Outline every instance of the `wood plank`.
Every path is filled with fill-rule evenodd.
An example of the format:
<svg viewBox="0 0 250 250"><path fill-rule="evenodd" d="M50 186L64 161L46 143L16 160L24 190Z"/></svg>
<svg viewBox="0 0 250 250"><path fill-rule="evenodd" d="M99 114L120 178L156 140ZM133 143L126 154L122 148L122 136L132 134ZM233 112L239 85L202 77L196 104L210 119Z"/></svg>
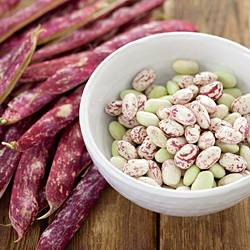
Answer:
<svg viewBox="0 0 250 250"><path fill-rule="evenodd" d="M152 250L157 249L158 240L157 231L157 214L142 208L134 204L122 196L109 186L104 191L79 230L77 232L65 249L66 250L78 249L79 250L110 249L135 249Z"/></svg>

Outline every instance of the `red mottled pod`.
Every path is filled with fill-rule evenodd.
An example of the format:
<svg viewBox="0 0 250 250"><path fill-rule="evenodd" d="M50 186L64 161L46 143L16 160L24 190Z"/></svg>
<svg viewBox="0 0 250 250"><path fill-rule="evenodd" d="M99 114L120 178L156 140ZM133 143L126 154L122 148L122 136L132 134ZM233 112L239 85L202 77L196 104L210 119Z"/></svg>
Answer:
<svg viewBox="0 0 250 250"><path fill-rule="evenodd" d="M39 240L36 250L55 249L62 250L70 240L81 225L95 203L98 199L107 184L106 180L102 176L93 164L88 171L86 175L83 176L66 201L56 214L53 220L49 226L45 230L42 234Z"/></svg>
<svg viewBox="0 0 250 250"><path fill-rule="evenodd" d="M186 144L177 152L174 158L174 163L175 161L176 166L182 169L187 169L192 166L199 152L199 148L195 145L190 144Z"/></svg>
<svg viewBox="0 0 250 250"><path fill-rule="evenodd" d="M84 45L88 44L96 39L101 37L111 31L116 29L125 24L131 20L150 10L155 8L162 4L165 0L143 0L129 7L120 8L113 12L111 16L105 19L102 19L94 23L91 27L78 29L71 35L65 39L57 43L46 46L36 51L31 61L36 61L66 52L80 47ZM122 1L122 5L127 3L132 1ZM116 2L120 2L121 6L121 0Z"/></svg>
<svg viewBox="0 0 250 250"><path fill-rule="evenodd" d="M56 138L54 137L48 140L37 147L30 148L30 149L23 153L19 163L16 170L12 190L11 196L9 213L12 225L18 234L18 238L15 242L20 241L24 235L28 230L34 221L37 215L38 211L38 194L41 182L45 172L46 164L46 160L49 154L49 152Z"/></svg>
<svg viewBox="0 0 250 250"><path fill-rule="evenodd" d="M38 97L30 104L31 100L33 99L36 94L37 91L43 83L42 82L36 84L29 89L26 90L15 97L8 103L8 107L7 108L0 119L0 124L9 125L17 122L25 118L26 117L31 115L38 111L48 103L54 99L59 96L57 95L43 95Z"/></svg>
<svg viewBox="0 0 250 250"><path fill-rule="evenodd" d="M20 1L21 0L3 0L5 1L0 1L0 17L5 14L5 13L9 11L17 5Z"/></svg>
<svg viewBox="0 0 250 250"><path fill-rule="evenodd" d="M24 39L19 47L15 48L4 56L2 59L4 61L1 63L0 70L0 104L4 101L14 87L25 68L27 67L30 61L32 55L36 47L37 37L41 32L41 30L37 29L35 31L28 34Z"/></svg>
<svg viewBox="0 0 250 250"><path fill-rule="evenodd" d="M37 200L38 204L38 213L42 212L45 208L46 209L49 205L47 201L46 194L46 183L44 182L39 189L38 194Z"/></svg>
<svg viewBox="0 0 250 250"><path fill-rule="evenodd" d="M63 132L62 137L57 147L57 150L53 160L46 186L46 190L47 198L50 208L49 212L39 218L42 219L46 218L52 214L64 201L72 190L73 184L78 173L82 169L81 160L82 154L85 148L85 145L81 133L80 124L78 119L70 124Z"/></svg>
<svg viewBox="0 0 250 250"><path fill-rule="evenodd" d="M9 37L16 32L44 14L55 8L63 3L67 1L68 0L38 0L35 2L30 6L21 9L7 17L0 20L0 43L7 39Z"/></svg>
<svg viewBox="0 0 250 250"><path fill-rule="evenodd" d="M109 41L102 44L93 50L91 58L84 63L80 64L76 64L70 65L60 70L46 81L40 89L37 94L37 95L48 93L52 94L56 94L63 93L77 86L81 83L88 79L93 72L102 61L109 55L122 46L128 43L147 36L159 33L174 31L179 31L183 30L190 31L195 31L196 27L192 24L185 21L177 20L170 20L166 21L157 21L147 24L139 26L121 34L115 37Z"/></svg>
<svg viewBox="0 0 250 250"><path fill-rule="evenodd" d="M221 82L217 81L214 82L201 87L200 90L199 94L201 95L205 95L209 97L214 100L216 100L222 96L223 92L223 86Z"/></svg>
<svg viewBox="0 0 250 250"><path fill-rule="evenodd" d="M225 153L221 158L219 161L220 165L224 167L227 170L231 172L237 172L235 173L241 172L245 170L247 166L247 161L242 157L241 156L230 153Z"/></svg>
<svg viewBox="0 0 250 250"><path fill-rule="evenodd" d="M8 147L1 145L0 146L0 198L1 198L10 181L13 174L20 159L21 155L21 153L17 152L15 152ZM21 121L17 123L7 127L4 135L2 139L2 141L9 143L12 141L14 141L18 140L37 119L36 115L28 117L25 121Z"/></svg>
<svg viewBox="0 0 250 250"><path fill-rule="evenodd" d="M84 84L78 88L68 97L61 103L49 111L44 115L15 143L12 143L13 149L22 152L30 148L38 145L45 140L52 137L64 128L68 126L73 120L79 116L79 110L80 102L83 90L85 86Z"/></svg>
<svg viewBox="0 0 250 250"><path fill-rule="evenodd" d="M212 146L202 151L197 157L196 161L196 165L201 169L207 169L209 168L217 162L220 158L221 154L221 150L219 147L215 146Z"/></svg>

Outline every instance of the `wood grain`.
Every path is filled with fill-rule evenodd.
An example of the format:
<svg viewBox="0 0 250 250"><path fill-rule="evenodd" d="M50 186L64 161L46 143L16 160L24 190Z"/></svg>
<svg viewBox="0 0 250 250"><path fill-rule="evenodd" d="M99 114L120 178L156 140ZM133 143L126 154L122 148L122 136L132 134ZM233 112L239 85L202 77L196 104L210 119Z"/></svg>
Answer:
<svg viewBox="0 0 250 250"><path fill-rule="evenodd" d="M250 198L229 209L212 215L197 217L189 217L185 218L160 215L139 207L126 199L109 186L103 191L103 193L80 228L69 243L65 249L68 250L103 250L128 250L145 250L149 249L174 250L246 250L250 250ZM195 23L199 28L201 32L228 38L245 46L250 47L250 0L223 0L219 1L203 0L195 0L191 1L183 0L168 0L164 5L164 12L168 19L176 18L188 20ZM54 217L52 216L46 220L40 221L36 221L20 243L13 243L17 236L16 232L10 227L1 227L0 234L0 250L34 250L42 232ZM10 222L8 216L8 207L11 190L10 186L0 201L0 223L7 224ZM20 6L28 5L32 0L23 0Z"/></svg>

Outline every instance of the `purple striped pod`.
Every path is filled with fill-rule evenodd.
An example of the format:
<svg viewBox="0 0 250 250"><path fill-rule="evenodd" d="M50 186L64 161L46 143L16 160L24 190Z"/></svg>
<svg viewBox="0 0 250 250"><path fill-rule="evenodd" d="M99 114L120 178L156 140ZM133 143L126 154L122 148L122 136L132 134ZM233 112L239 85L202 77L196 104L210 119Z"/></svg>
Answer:
<svg viewBox="0 0 250 250"><path fill-rule="evenodd" d="M56 138L53 137L36 147L31 148L24 152L22 155L16 170L12 189L10 202L9 209L9 213L12 225L18 235L18 239L14 242L19 242L34 222L38 212L38 194L41 182L45 173L46 164L46 160L52 147L54 143Z"/></svg>
<svg viewBox="0 0 250 250"><path fill-rule="evenodd" d="M47 139L52 137L62 130L62 129L66 127L74 120L79 116L79 109L82 93L85 85L81 85L83 86L78 87L75 91L62 102L53 108L40 118L25 134L21 136L17 142L12 142L12 148L17 151L22 152L30 148L38 145Z"/></svg>
<svg viewBox="0 0 250 250"><path fill-rule="evenodd" d="M83 175L78 183L71 193L66 201L56 214L53 220L50 224L45 230L42 234L39 240L36 250L49 249L55 249L60 250L64 249L67 244L81 225L88 214L98 199L102 192L105 188L107 184L106 180L102 176L94 165L91 166L85 175ZM61 237L62 234L65 237Z"/></svg>
<svg viewBox="0 0 250 250"><path fill-rule="evenodd" d="M78 118L64 129L62 136L57 148L50 171L46 185L46 194L50 209L46 214L38 219L43 219L49 216L60 207L67 197L72 190L75 179L82 168L81 161L82 155L84 151L85 145L81 133L81 131Z"/></svg>

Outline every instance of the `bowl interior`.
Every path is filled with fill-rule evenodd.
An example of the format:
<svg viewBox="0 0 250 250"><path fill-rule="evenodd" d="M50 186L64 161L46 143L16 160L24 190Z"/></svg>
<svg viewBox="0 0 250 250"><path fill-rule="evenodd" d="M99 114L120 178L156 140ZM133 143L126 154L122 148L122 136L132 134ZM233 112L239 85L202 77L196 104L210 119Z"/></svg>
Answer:
<svg viewBox="0 0 250 250"><path fill-rule="evenodd" d="M100 171L113 187L115 185L112 181L112 176L114 173L117 179L135 182L133 178L127 176L115 168L109 161L111 157L111 145L113 141L108 131L108 124L113 120L117 120L117 117L113 117L106 114L104 110L105 105L112 101L119 99L119 94L122 90L131 88L132 80L139 71L146 68L150 68L155 70L157 76L154 84L166 85L167 81L171 79L176 74L172 68L173 62L178 59L191 59L196 61L199 65L199 72L206 71L226 71L231 73L237 77L237 87L241 89L245 93L250 92L249 75L250 55L249 50L242 46L228 40L210 35L200 33L174 32L173 33L159 34L138 40L127 45L118 50L103 61L90 78L83 95L80 111L80 119L84 140L93 159ZM156 189L140 183L135 186L149 192ZM233 185L234 183L227 186Z"/></svg>

